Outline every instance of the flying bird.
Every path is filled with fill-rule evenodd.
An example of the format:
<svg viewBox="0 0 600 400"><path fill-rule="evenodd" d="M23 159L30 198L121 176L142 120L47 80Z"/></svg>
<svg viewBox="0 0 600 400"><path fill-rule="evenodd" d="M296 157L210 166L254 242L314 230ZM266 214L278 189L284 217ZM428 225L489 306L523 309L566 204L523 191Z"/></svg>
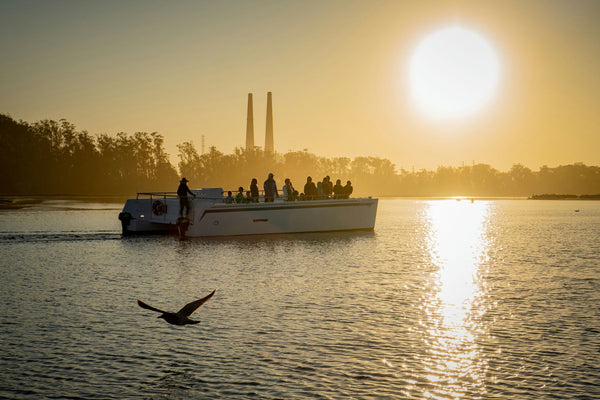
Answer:
<svg viewBox="0 0 600 400"><path fill-rule="evenodd" d="M176 313L164 311L151 306L145 303L140 300L137 300L139 306L143 308L162 313L158 318L163 318L167 322L176 325L197 324L201 321L197 320L192 320L188 318L194 311L211 298L214 294L216 290L212 290L214 291L207 296L189 303Z"/></svg>

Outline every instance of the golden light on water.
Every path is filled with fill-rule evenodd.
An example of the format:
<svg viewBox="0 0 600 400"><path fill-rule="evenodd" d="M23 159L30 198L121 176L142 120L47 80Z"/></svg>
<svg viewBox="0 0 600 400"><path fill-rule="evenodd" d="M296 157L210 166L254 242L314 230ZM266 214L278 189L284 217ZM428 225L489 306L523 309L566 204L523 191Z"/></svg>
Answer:
<svg viewBox="0 0 600 400"><path fill-rule="evenodd" d="M429 232L427 248L435 269L425 303L427 318L425 323L427 347L427 378L435 387L438 395L442 392L444 396L459 397L468 391L484 393L485 389L484 383L487 364L475 340L475 335L485 328L478 326L478 309L474 307L479 297L483 295L483 285L479 278L479 269L485 257L487 245L486 230L489 207L488 202L447 200L429 202L425 216L428 222ZM433 393L428 393L433 397L437 396Z"/></svg>

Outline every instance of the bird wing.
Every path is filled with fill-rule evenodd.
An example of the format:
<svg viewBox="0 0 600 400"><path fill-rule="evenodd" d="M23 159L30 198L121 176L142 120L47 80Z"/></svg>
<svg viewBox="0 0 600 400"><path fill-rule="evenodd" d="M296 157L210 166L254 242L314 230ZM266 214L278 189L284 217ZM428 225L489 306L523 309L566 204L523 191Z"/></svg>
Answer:
<svg viewBox="0 0 600 400"><path fill-rule="evenodd" d="M213 290L210 294L203 298L199 299L187 304L180 310L179 310L177 314L184 316L188 316L192 314L195 310L211 298L214 294L216 290Z"/></svg>
<svg viewBox="0 0 600 400"><path fill-rule="evenodd" d="M149 305L145 303L140 300L137 300L139 306L143 308L158 312L163 313L165 313L165 311L158 309Z"/></svg>

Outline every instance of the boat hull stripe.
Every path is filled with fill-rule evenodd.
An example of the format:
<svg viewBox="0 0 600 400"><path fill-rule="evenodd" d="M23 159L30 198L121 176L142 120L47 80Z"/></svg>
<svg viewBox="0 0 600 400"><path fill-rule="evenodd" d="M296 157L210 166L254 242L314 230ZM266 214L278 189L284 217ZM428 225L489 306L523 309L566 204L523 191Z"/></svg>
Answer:
<svg viewBox="0 0 600 400"><path fill-rule="evenodd" d="M309 205L287 206L263 207L255 207L247 208L249 207L213 209L204 210L199 220L200 221L204 218L206 214L213 213L243 212L248 211L261 211L284 210L294 209L317 208L340 207L370 206L375 203L368 202L370 203L361 203L339 204L331 204Z"/></svg>

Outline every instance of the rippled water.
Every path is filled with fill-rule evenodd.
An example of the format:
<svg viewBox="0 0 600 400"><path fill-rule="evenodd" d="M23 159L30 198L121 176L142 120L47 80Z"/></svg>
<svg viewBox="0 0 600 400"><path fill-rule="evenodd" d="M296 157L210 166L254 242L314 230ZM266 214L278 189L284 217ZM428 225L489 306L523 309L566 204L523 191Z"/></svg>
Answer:
<svg viewBox="0 0 600 400"><path fill-rule="evenodd" d="M600 202L532 201L380 200L375 232L180 240L172 236L120 237L117 216L121 205L47 203L30 209L0 212L0 307L0 398L131 398L164 399L232 398L290 399L294 398L359 399L404 398L600 398ZM154 313L136 306L136 298L158 307L172 310L215 289L217 294L194 314L201 324L182 327L168 325Z"/></svg>

